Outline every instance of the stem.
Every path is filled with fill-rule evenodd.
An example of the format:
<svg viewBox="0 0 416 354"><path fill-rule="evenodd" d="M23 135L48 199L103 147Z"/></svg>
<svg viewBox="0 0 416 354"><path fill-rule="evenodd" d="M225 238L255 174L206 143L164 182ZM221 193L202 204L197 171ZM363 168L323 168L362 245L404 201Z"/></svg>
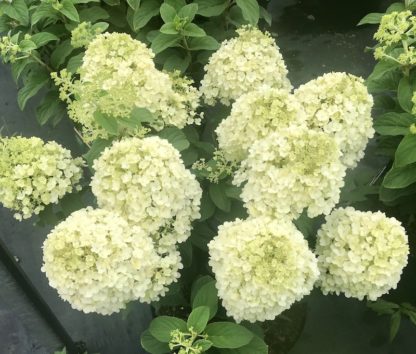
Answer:
<svg viewBox="0 0 416 354"><path fill-rule="evenodd" d="M78 131L76 127L74 127L74 130L84 144L89 148L91 148L91 145L90 144L86 142L82 136L82 134Z"/></svg>
<svg viewBox="0 0 416 354"><path fill-rule="evenodd" d="M35 55L34 56L31 52L29 56L42 66L46 68L49 72L54 72L54 71L49 65L44 62L39 58Z"/></svg>

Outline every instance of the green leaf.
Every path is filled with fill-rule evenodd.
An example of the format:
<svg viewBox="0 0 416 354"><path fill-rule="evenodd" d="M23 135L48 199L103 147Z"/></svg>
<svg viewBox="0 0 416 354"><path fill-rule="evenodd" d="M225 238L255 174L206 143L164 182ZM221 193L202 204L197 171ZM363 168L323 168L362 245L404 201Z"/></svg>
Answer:
<svg viewBox="0 0 416 354"><path fill-rule="evenodd" d="M393 61L381 60L375 66L372 73L369 76L366 81L367 88L371 92L379 92L388 90L391 86L395 86L397 78L400 74L399 69L399 64ZM393 88L396 89L397 85Z"/></svg>
<svg viewBox="0 0 416 354"><path fill-rule="evenodd" d="M178 15L181 18L187 19L188 22L192 22L198 10L198 4L196 3L191 3L187 5L186 5L179 10Z"/></svg>
<svg viewBox="0 0 416 354"><path fill-rule="evenodd" d="M255 25L257 24L259 20L260 12L259 6L257 0L236 0L236 2L237 6L241 9L243 17L247 20L250 24Z"/></svg>
<svg viewBox="0 0 416 354"><path fill-rule="evenodd" d="M208 335L207 339L211 341L214 347L221 348L227 348L232 349L239 348L246 345L250 343L254 336L252 332L247 329L243 326L234 323L228 322L215 322L208 325L205 330L204 333Z"/></svg>
<svg viewBox="0 0 416 354"><path fill-rule="evenodd" d="M136 124L137 125L143 123L151 123L155 121L155 117L154 116L147 108L140 107L136 107L132 110L131 114L131 118Z"/></svg>
<svg viewBox="0 0 416 354"><path fill-rule="evenodd" d="M165 4L166 3L175 8L176 11L178 11L187 4L185 0L165 0Z"/></svg>
<svg viewBox="0 0 416 354"><path fill-rule="evenodd" d="M405 5L403 3L397 2L392 4L387 8L386 13L388 14L396 11L399 12L404 11L405 9Z"/></svg>
<svg viewBox="0 0 416 354"><path fill-rule="evenodd" d="M399 305L380 299L374 302L368 302L366 306L370 308L374 311L379 315L388 314L390 315L394 313L399 309Z"/></svg>
<svg viewBox="0 0 416 354"><path fill-rule="evenodd" d="M388 112L378 117L374 122L374 127L377 132L382 135L389 135L394 136L401 135L405 135L409 134L409 128L411 125L416 123L416 117L408 113L404 113Z"/></svg>
<svg viewBox="0 0 416 354"><path fill-rule="evenodd" d="M181 151L187 149L190 145L189 141L187 140L186 136L181 130L176 127L167 127L158 133L159 137L160 137L169 141L177 150Z"/></svg>
<svg viewBox="0 0 416 354"><path fill-rule="evenodd" d="M202 332L205 328L208 322L210 314L210 310L209 307L205 306L200 306L195 308L194 308L188 318L187 324L188 328L189 329L194 328L192 329L198 333L198 334Z"/></svg>
<svg viewBox="0 0 416 354"><path fill-rule="evenodd" d="M36 25L39 21L46 19L50 19L57 18L57 11L48 3L39 3L41 4L37 5L31 17L31 22L32 26Z"/></svg>
<svg viewBox="0 0 416 354"><path fill-rule="evenodd" d="M25 70L26 69L30 68L30 64L31 64L35 63L33 59L31 58L26 58L28 59L19 60L13 63L11 63L11 68L12 72L13 80L17 83L21 75Z"/></svg>
<svg viewBox="0 0 416 354"><path fill-rule="evenodd" d="M140 6L141 0L127 0L127 2L131 9L135 10L136 9Z"/></svg>
<svg viewBox="0 0 416 354"><path fill-rule="evenodd" d="M185 268L190 267L192 263L193 253L193 249L191 241L189 239L185 242L184 242L179 245L179 249L181 256L183 265Z"/></svg>
<svg viewBox="0 0 416 354"><path fill-rule="evenodd" d="M233 349L223 349L221 350L221 354L254 354L252 353L261 354L268 354L269 350L267 349L269 349L267 345L261 338L256 335L255 334L250 342L250 343L239 348Z"/></svg>
<svg viewBox="0 0 416 354"><path fill-rule="evenodd" d="M176 29L176 28L175 24L171 22L172 23L166 23L160 28L160 32L165 34L172 35L177 35L179 33Z"/></svg>
<svg viewBox="0 0 416 354"><path fill-rule="evenodd" d="M89 167L92 169L94 161L98 158L104 150L112 144L112 140L108 139L103 139L99 138L95 140L94 141L91 146L89 151L83 156Z"/></svg>
<svg viewBox="0 0 416 354"><path fill-rule="evenodd" d="M170 47L173 47L177 45L181 38L179 35L170 35L162 33L158 33L152 42L151 48L155 54L157 54L161 52Z"/></svg>
<svg viewBox="0 0 416 354"><path fill-rule="evenodd" d="M268 25L269 26L273 25L272 24L272 16L268 11L268 10L263 7L260 7L260 17L263 18Z"/></svg>
<svg viewBox="0 0 416 354"><path fill-rule="evenodd" d="M204 276L199 277L193 282L191 290L191 305L193 302L195 297L202 287L209 283L214 282L214 286L215 284L215 279L208 275L204 275ZM202 224L197 224L199 225L195 228L198 228L198 226L204 225L206 224L200 223ZM212 232L212 230L209 231Z"/></svg>
<svg viewBox="0 0 416 354"><path fill-rule="evenodd" d="M26 52L29 53L36 49L37 48L36 44L32 41L28 39L25 39L19 42L19 47L22 52Z"/></svg>
<svg viewBox="0 0 416 354"><path fill-rule="evenodd" d="M118 123L116 119L115 118L97 111L95 112L94 113L94 118L98 125L108 132L109 134L113 135L117 135L118 133Z"/></svg>
<svg viewBox="0 0 416 354"><path fill-rule="evenodd" d="M93 6L88 8L84 9L79 12L80 21L89 22L94 23L100 20L106 20L110 18L110 14L104 9L101 7L97 6Z"/></svg>
<svg viewBox="0 0 416 354"><path fill-rule="evenodd" d="M142 333L141 338L141 345L143 349L144 349L151 354L162 354L169 353L171 352L169 347L167 343L162 343L152 336L149 330L147 330Z"/></svg>
<svg viewBox="0 0 416 354"><path fill-rule="evenodd" d="M413 89L408 77L403 77L400 81L399 83L397 95L398 95L398 100L401 107L406 111L410 113L411 113L413 106L412 98L413 96Z"/></svg>
<svg viewBox="0 0 416 354"><path fill-rule="evenodd" d="M231 207L231 200L227 197L226 193L226 189L225 185L218 183L220 184L211 184L209 187L209 194L214 204L220 209L226 212L229 212Z"/></svg>
<svg viewBox="0 0 416 354"><path fill-rule="evenodd" d="M358 26L360 26L366 24L379 24L381 21L381 19L384 14L385 13L369 13L361 19L357 25Z"/></svg>
<svg viewBox="0 0 416 354"><path fill-rule="evenodd" d="M204 190L203 193L201 200L200 214L201 214L199 221L203 221L208 219L214 215L216 208L215 204L212 201L207 191Z"/></svg>
<svg viewBox="0 0 416 354"><path fill-rule="evenodd" d="M99 3L101 1L99 0L72 0L72 3L75 4L87 4L93 2Z"/></svg>
<svg viewBox="0 0 416 354"><path fill-rule="evenodd" d="M416 164L412 164L402 167L393 167L385 176L383 181L383 185L385 188L396 189L403 188L408 186L416 181Z"/></svg>
<svg viewBox="0 0 416 354"><path fill-rule="evenodd" d="M4 9L4 13L10 17L18 21L21 25L25 26L29 25L29 10L25 0L13 0L11 4L11 5Z"/></svg>
<svg viewBox="0 0 416 354"><path fill-rule="evenodd" d="M218 49L220 45L216 39L210 36L206 36L204 37L194 37L190 38L188 42L188 46L191 51L204 50L211 50L213 51Z"/></svg>
<svg viewBox="0 0 416 354"><path fill-rule="evenodd" d="M391 316L390 326L389 341L392 342L396 336L400 327L401 319L401 313L398 311Z"/></svg>
<svg viewBox="0 0 416 354"><path fill-rule="evenodd" d="M166 23L172 22L177 14L175 8L170 5L166 3L163 3L160 8L160 13L163 21Z"/></svg>
<svg viewBox="0 0 416 354"><path fill-rule="evenodd" d="M412 184L402 189L389 189L382 186L381 187L379 191L379 196L380 200L386 203L391 203L400 198L404 196L408 196L412 195L416 193L416 184Z"/></svg>
<svg viewBox="0 0 416 354"><path fill-rule="evenodd" d="M402 167L416 162L416 135L410 134L404 137L400 143L396 151L394 163L394 167Z"/></svg>
<svg viewBox="0 0 416 354"><path fill-rule="evenodd" d="M82 52L77 55L74 56L69 59L66 69L71 73L76 73L78 69L82 64L84 55L84 52Z"/></svg>
<svg viewBox="0 0 416 354"><path fill-rule="evenodd" d="M212 342L208 340L204 339L199 339L194 342L193 347L195 347L197 346L201 348L203 353L204 352L208 350L208 349L212 347Z"/></svg>
<svg viewBox="0 0 416 354"><path fill-rule="evenodd" d="M221 15L226 9L230 3L226 0L194 0L196 1L194 2L198 4L198 9L197 14L206 17L212 17Z"/></svg>
<svg viewBox="0 0 416 354"><path fill-rule="evenodd" d="M49 76L46 72L39 69L40 70L32 71L26 79L23 87L19 91L17 96L17 100L20 110L24 110L25 107L28 100L39 92L40 89L49 83Z"/></svg>
<svg viewBox="0 0 416 354"><path fill-rule="evenodd" d="M151 19L159 14L159 4L157 1L149 0L144 0L136 9L133 16L133 27L134 31L137 31L145 26Z"/></svg>
<svg viewBox="0 0 416 354"><path fill-rule="evenodd" d="M176 329L178 329L183 332L187 332L187 326L186 322L178 318L169 316L159 316L154 319L151 323L149 329L150 334L155 338L161 342L168 343L171 337L171 332Z"/></svg>
<svg viewBox="0 0 416 354"><path fill-rule="evenodd" d="M195 24L192 23L188 23L184 28L181 33L182 35L190 37L202 37L206 36L206 34L204 30Z"/></svg>
<svg viewBox="0 0 416 354"><path fill-rule="evenodd" d="M66 111L65 106L60 100L59 96L57 91L50 91L43 99L36 109L36 114L37 120L41 126L45 125L48 122L57 120L57 117L62 117L64 116ZM60 119L58 118L58 122Z"/></svg>
<svg viewBox="0 0 416 354"><path fill-rule="evenodd" d="M40 32L33 35L32 35L31 39L34 43L35 42L37 48L43 46L52 41L56 41L59 40L59 37L51 33L47 32Z"/></svg>
<svg viewBox="0 0 416 354"><path fill-rule="evenodd" d="M164 63L163 70L172 72L176 70L182 71L181 72L181 74L185 72L189 66L191 61L191 56L186 55L188 56L183 57L179 54L176 53L171 55L166 59Z"/></svg>
<svg viewBox="0 0 416 354"><path fill-rule="evenodd" d="M199 291L196 291L192 303L192 308L194 309L201 306L207 306L209 309L209 319L213 318L217 312L218 308L218 294L217 290L215 286L215 282L216 281L212 280L200 286Z"/></svg>
<svg viewBox="0 0 416 354"><path fill-rule="evenodd" d="M71 0L64 0L61 2L62 8L61 7L59 11L61 13L70 20L75 22L79 22L80 20L78 12Z"/></svg>

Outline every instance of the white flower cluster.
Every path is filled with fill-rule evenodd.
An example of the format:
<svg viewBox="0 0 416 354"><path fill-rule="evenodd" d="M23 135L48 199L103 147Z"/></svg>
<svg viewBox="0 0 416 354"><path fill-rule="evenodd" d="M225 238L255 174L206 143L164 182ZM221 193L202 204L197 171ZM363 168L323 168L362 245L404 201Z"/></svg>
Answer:
<svg viewBox="0 0 416 354"><path fill-rule="evenodd" d="M199 184L189 170L185 168L179 153L167 140L155 136L142 139L136 138L127 138L115 143L104 151L94 163L95 174L91 181L92 190L97 199L98 205L102 208L116 211L133 225L138 225L146 232L152 235L160 246L170 246L186 240L190 234L192 221L200 217L199 209L202 192Z"/></svg>
<svg viewBox="0 0 416 354"><path fill-rule="evenodd" d="M277 218L284 216L296 219L306 207L309 216L313 217L323 214L328 214L339 200L340 190L344 183L345 168L340 161L340 152L337 145L333 139L324 133L312 131L305 128L290 127L270 134L265 138L254 143L250 149L248 158L243 161L233 180L234 184L239 185L246 181L241 195L250 216L261 216L266 215Z"/></svg>
<svg viewBox="0 0 416 354"><path fill-rule="evenodd" d="M249 92L239 97L233 105L230 115L222 121L216 130L219 147L223 151L226 158L232 161L241 161L247 157L249 148L257 141L261 140L271 133L283 128L291 126L300 126L305 124L306 118L302 107L288 90L269 88L263 88L258 90Z"/></svg>
<svg viewBox="0 0 416 354"><path fill-rule="evenodd" d="M337 294L342 293L346 296L361 299L366 297L370 300L374 300L398 285L403 268L406 266L409 252L408 240L405 231L400 222L393 218L388 218L383 212L361 212L350 207L336 209L326 218L326 222L318 232L316 251L318 258L318 264L321 271L321 277L318 284L325 294L333 292Z"/></svg>
<svg viewBox="0 0 416 354"><path fill-rule="evenodd" d="M51 231L44 243L44 251L42 272L45 272L51 286L56 288L61 298L69 302L73 308L87 313L92 312L107 315L122 310L129 301L139 299L144 300L159 262L159 258L155 251L152 240L140 227L131 227L124 219L113 212L99 209L86 208L76 211Z"/></svg>
<svg viewBox="0 0 416 354"><path fill-rule="evenodd" d="M279 50L274 40L269 33L262 33L259 29L250 27L243 27L237 30L238 37L223 42L221 46L211 57L208 64L205 67L206 74L201 82L201 91L207 104L213 105L216 100L220 100L223 104L228 105L243 94L259 88L265 86L284 89L290 91L292 87L287 77L287 69Z"/></svg>
<svg viewBox="0 0 416 354"><path fill-rule="evenodd" d="M82 168L83 162L81 158L72 159L70 151L53 141L45 143L39 138L13 137L9 138L0 138L0 201L5 207L16 211L14 217L19 220L28 218L44 209L47 204L57 203L60 198L74 189L80 188L78 184L82 176Z"/></svg>
<svg viewBox="0 0 416 354"><path fill-rule="evenodd" d="M152 124L153 128L160 129L165 125L172 125L182 128L187 124L200 122L196 112L200 95L197 89L191 86L192 82L157 70L153 61L154 54L145 44L133 39L128 34L112 33L105 33L99 35L89 44L84 56L82 65L79 70L80 79L73 82L71 78L65 70L61 72L60 78L56 73L52 74L56 84L60 86L60 97L68 103L68 113L71 119L83 125L83 133L85 141L91 141L98 137L107 137L108 133L97 124L93 114L98 112L114 118L129 118L134 107L146 108L155 116L155 120Z"/></svg>
<svg viewBox="0 0 416 354"><path fill-rule="evenodd" d="M227 222L219 227L218 235L209 243L210 257L210 264L216 276L218 292L228 315L233 317L237 322L247 320L251 322L269 320L274 318L304 296L310 293L319 274L316 257L309 249L306 241L303 236L290 221L284 219L252 218L244 221L237 219L233 222Z"/></svg>
<svg viewBox="0 0 416 354"><path fill-rule="evenodd" d="M307 124L311 129L320 130L335 138L340 147L342 155L341 160L349 168L355 167L357 163L364 155L364 151L369 139L373 137L374 131L372 124L371 110L373 105L373 100L364 84L363 79L350 74L342 73L327 73L299 87L294 93L296 100L303 105L306 113Z"/></svg>

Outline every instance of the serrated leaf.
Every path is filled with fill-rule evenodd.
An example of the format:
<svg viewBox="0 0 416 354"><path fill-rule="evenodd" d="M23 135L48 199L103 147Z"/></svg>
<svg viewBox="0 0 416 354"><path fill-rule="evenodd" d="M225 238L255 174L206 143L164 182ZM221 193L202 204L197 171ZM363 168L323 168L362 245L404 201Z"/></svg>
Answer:
<svg viewBox="0 0 416 354"><path fill-rule="evenodd" d="M243 326L234 323L228 322L216 322L214 323L208 324L204 332L208 336L207 339L211 341L214 347L220 348L233 349L242 347L250 343L254 336L252 332L247 329Z"/></svg>
<svg viewBox="0 0 416 354"><path fill-rule="evenodd" d="M259 6L257 0L236 0L236 2L237 6L241 9L243 17L247 20L250 24L255 25L258 23L260 12Z"/></svg>
<svg viewBox="0 0 416 354"><path fill-rule="evenodd" d="M187 323L188 329L190 330L191 328L199 334L200 333L204 330L208 322L210 315L210 311L209 307L205 306L200 306L195 308L194 308L188 318Z"/></svg>
<svg viewBox="0 0 416 354"><path fill-rule="evenodd" d="M118 133L118 123L116 119L115 118L97 111L95 112L94 113L94 118L98 125L108 132L111 135L117 135Z"/></svg>
<svg viewBox="0 0 416 354"><path fill-rule="evenodd" d="M149 331L151 335L159 341L165 343L169 343L171 336L171 332L176 329L178 329L183 332L187 332L187 326L186 322L178 318L169 316L159 316L154 319L151 323L149 327Z"/></svg>
<svg viewBox="0 0 416 354"><path fill-rule="evenodd" d="M160 32L165 34L172 35L177 35L179 33L176 29L176 28L175 24L171 22L172 23L166 23L160 28Z"/></svg>
<svg viewBox="0 0 416 354"><path fill-rule="evenodd" d="M29 24L29 10L25 0L13 0L11 4L8 6L3 8L3 12L8 16L13 19L19 22L21 25L26 26Z"/></svg>
<svg viewBox="0 0 416 354"><path fill-rule="evenodd" d="M60 14L61 13L70 20L75 22L79 22L80 20L78 12L71 0L64 0L61 2L62 8L59 9Z"/></svg>
<svg viewBox="0 0 416 354"><path fill-rule="evenodd" d="M61 100L60 102L59 96L57 91L50 91L43 99L36 109L36 114L37 120L41 126L45 124L50 121L58 121L64 116L66 111L65 106Z"/></svg>
<svg viewBox="0 0 416 354"><path fill-rule="evenodd" d="M413 88L410 82L408 77L403 77L400 81L399 83L397 95L400 106L407 112L411 113L412 112L413 104L412 100L413 94Z"/></svg>
<svg viewBox="0 0 416 354"><path fill-rule="evenodd" d="M40 21L44 19L50 19L57 18L57 11L48 3L40 3L35 9L31 17L31 25L33 26L37 24Z"/></svg>
<svg viewBox="0 0 416 354"><path fill-rule="evenodd" d="M416 163L401 167L393 167L385 176L383 181L383 185L385 188L396 189L404 188L416 182Z"/></svg>
<svg viewBox="0 0 416 354"><path fill-rule="evenodd" d="M250 342L250 343L239 348L233 349L223 349L221 350L221 354L254 354L252 353L261 354L268 354L269 350L268 346L267 345L261 338L256 335L255 334Z"/></svg>
<svg viewBox="0 0 416 354"><path fill-rule="evenodd" d="M101 7L97 6L93 6L88 8L80 10L79 14L80 20L81 21L94 23L100 20L106 20L110 18L110 14L106 10Z"/></svg>
<svg viewBox="0 0 416 354"><path fill-rule="evenodd" d="M183 73L187 70L191 61L191 57L187 55L187 56L183 57L179 54L175 54L177 53L171 55L166 59L164 63L163 70L172 72L176 70L182 71L180 72Z"/></svg>
<svg viewBox="0 0 416 354"><path fill-rule="evenodd" d="M204 352L208 350L208 349L212 347L212 342L208 340L204 339L198 339L200 340L196 340L193 345L195 347L199 347L203 350L201 351Z"/></svg>
<svg viewBox="0 0 416 354"><path fill-rule="evenodd" d="M165 4L166 3L175 8L176 11L179 11L182 7L186 5L186 1L184 0L165 0Z"/></svg>

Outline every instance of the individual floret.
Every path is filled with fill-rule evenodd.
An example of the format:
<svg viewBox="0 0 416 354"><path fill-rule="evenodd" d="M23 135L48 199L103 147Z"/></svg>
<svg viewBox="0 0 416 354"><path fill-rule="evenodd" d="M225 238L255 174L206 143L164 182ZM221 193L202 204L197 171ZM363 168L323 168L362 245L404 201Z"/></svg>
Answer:
<svg viewBox="0 0 416 354"><path fill-rule="evenodd" d="M152 240L140 227L132 227L122 218L113 212L99 209L86 208L76 211L52 230L45 241L43 248L44 254L42 271L45 272L51 286L57 290L61 298L69 302L73 308L87 313L92 312L108 315L123 309L129 301L143 298L152 284L154 274L159 262L159 258L155 251Z"/></svg>
<svg viewBox="0 0 416 354"><path fill-rule="evenodd" d="M369 300L375 300L384 294L388 293L390 289L395 289L399 281L403 269L407 263L409 251L408 239L404 229L396 218L388 218L383 212L364 212L355 210L351 207L335 209L330 215L326 217L326 222L317 233L316 253L318 257L318 263L321 273L321 277L318 283L324 294L333 293L339 294L344 293L346 297L353 297L362 300L365 296Z"/></svg>
<svg viewBox="0 0 416 354"><path fill-rule="evenodd" d="M199 208L202 191L195 177L185 167L178 151L166 140L155 136L142 139L136 138L127 138L114 144L103 152L99 159L95 160L94 164L95 174L91 182L92 190L97 198L98 205L104 209L116 211L134 225L138 225L153 236L158 245L166 246L185 241L190 235L192 221L200 217Z"/></svg>
<svg viewBox="0 0 416 354"><path fill-rule="evenodd" d="M322 131L334 137L340 147L342 155L341 160L347 167L351 168L355 167L357 163L364 155L364 151L370 138L374 136L374 130L372 124L371 112L373 104L373 99L365 87L363 79L350 74L342 73L327 73L299 87L294 93L298 102L302 104L305 110L309 128L319 131Z"/></svg>
<svg viewBox="0 0 416 354"><path fill-rule="evenodd" d="M219 296L228 314L238 322L245 320L252 322L258 321L271 320L288 308L294 303L310 293L319 274L316 259L303 236L290 221L283 219L254 218L243 221L238 219L232 222L227 222L219 227L218 235L209 243L210 265L214 271Z"/></svg>
<svg viewBox="0 0 416 354"><path fill-rule="evenodd" d="M237 30L238 37L227 40L222 43L220 48L213 54L205 68L206 73L202 81L200 90L204 97L206 103L212 105L218 100L223 104L228 105L243 94L260 88L264 86L276 88L280 88L290 91L292 87L287 77L287 69L278 47L273 39L268 32L263 33L259 29L245 26Z"/></svg>
<svg viewBox="0 0 416 354"><path fill-rule="evenodd" d="M221 122L216 131L220 148L228 160L240 162L248 156L248 150L257 140L261 140L271 133L290 126L301 126L305 124L306 118L302 107L290 93L286 90L270 88L264 88L256 91L252 91L239 97L232 106L231 115Z"/></svg>
<svg viewBox="0 0 416 354"><path fill-rule="evenodd" d="M39 138L12 137L10 138L0 138L0 201L5 207L15 211L14 217L19 220L26 219L43 210L47 205L55 203L66 194L80 188L79 183L82 176L82 170L83 162L81 158L72 159L70 151L53 141L45 143Z"/></svg>
<svg viewBox="0 0 416 354"><path fill-rule="evenodd" d="M233 180L234 184L239 185L245 182L241 196L250 215L255 216L267 215L277 218L286 215L291 218L297 218L306 207L308 216L313 217L323 214L328 214L339 200L340 190L344 183L345 167L340 161L340 152L335 140L324 133L301 128L291 127L269 135L265 138L256 142L250 149L248 158L243 161Z"/></svg>

